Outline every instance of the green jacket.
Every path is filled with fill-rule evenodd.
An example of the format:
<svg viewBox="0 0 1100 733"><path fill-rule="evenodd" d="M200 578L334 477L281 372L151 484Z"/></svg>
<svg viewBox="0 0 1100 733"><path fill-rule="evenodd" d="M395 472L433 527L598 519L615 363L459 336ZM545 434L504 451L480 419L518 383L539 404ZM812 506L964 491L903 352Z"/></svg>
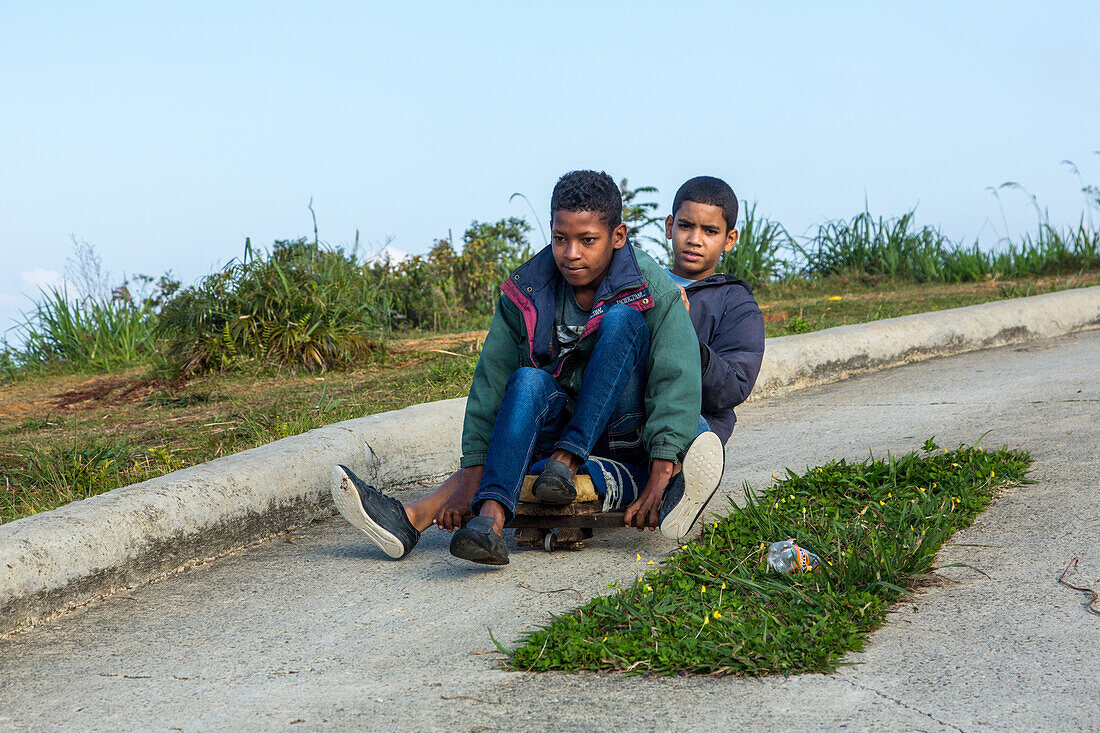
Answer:
<svg viewBox="0 0 1100 733"><path fill-rule="evenodd" d="M549 245L514 271L501 286L501 293L474 375L464 418L461 467L484 465L493 428L508 379L515 370L526 365L549 371L568 393L576 394L595 340L593 336L606 309L619 302L642 312L650 334L645 395L646 418L642 442L650 458L678 461L696 435L701 406L701 382L698 340L679 290L665 270L646 253L628 243L614 253L608 273L597 289L590 318L578 347L562 358L557 355L553 331L559 275Z"/></svg>

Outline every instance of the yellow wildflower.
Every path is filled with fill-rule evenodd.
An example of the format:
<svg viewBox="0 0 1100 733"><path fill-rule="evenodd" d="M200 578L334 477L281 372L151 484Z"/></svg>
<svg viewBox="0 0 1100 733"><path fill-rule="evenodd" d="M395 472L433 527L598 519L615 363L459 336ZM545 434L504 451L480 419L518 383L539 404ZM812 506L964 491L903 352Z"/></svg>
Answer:
<svg viewBox="0 0 1100 733"><path fill-rule="evenodd" d="M707 591L706 585L705 584L701 586L701 592L704 593Z"/></svg>
<svg viewBox="0 0 1100 733"><path fill-rule="evenodd" d="M722 617L722 616L718 610L714 610L712 614L713 618L718 619Z"/></svg>
<svg viewBox="0 0 1100 733"><path fill-rule="evenodd" d="M842 300L842 296L832 296L827 298L828 301L840 301Z"/></svg>
<svg viewBox="0 0 1100 733"><path fill-rule="evenodd" d="M652 587L648 584L647 583L644 587L644 591L648 592L652 591Z"/></svg>
<svg viewBox="0 0 1100 733"><path fill-rule="evenodd" d="M653 560L647 562L647 565L653 565L655 564Z"/></svg>
<svg viewBox="0 0 1100 733"><path fill-rule="evenodd" d="M709 624L709 617L705 616L704 615L703 621L703 625L705 625Z"/></svg>
<svg viewBox="0 0 1100 733"><path fill-rule="evenodd" d="M636 561L641 561L642 559L639 552L639 554L636 554Z"/></svg>
<svg viewBox="0 0 1100 733"><path fill-rule="evenodd" d="M726 589L726 584L723 582L721 585L721 589Z"/></svg>

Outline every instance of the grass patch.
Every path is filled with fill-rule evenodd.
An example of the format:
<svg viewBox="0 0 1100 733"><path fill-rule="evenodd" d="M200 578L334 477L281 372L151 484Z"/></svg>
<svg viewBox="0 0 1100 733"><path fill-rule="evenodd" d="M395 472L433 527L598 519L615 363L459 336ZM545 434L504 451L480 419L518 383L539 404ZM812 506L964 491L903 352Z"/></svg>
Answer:
<svg viewBox="0 0 1100 733"><path fill-rule="evenodd" d="M163 382L151 379L147 369L133 368L106 377L69 374L30 374L0 391L0 524L81 499L339 421L436 400L462 396L468 392L482 333L423 338L398 344L364 368L319 376L310 374L288 375L261 368L209 375L189 382Z"/></svg>
<svg viewBox="0 0 1100 733"><path fill-rule="evenodd" d="M834 670L846 652L861 649L868 633L882 624L890 604L931 571L936 551L956 530L968 526L1000 487L1026 482L1029 454L1004 448L994 451L962 446L953 451L941 450L929 439L921 452L858 463L834 461L799 475L789 471L761 496L746 488L749 504L704 527L701 536L661 562L660 568L609 595L599 597L527 635L506 655L509 666L524 670L610 670L662 674L685 673L755 675ZM812 573L784 576L766 570L767 545L790 537L819 555L826 562Z"/></svg>

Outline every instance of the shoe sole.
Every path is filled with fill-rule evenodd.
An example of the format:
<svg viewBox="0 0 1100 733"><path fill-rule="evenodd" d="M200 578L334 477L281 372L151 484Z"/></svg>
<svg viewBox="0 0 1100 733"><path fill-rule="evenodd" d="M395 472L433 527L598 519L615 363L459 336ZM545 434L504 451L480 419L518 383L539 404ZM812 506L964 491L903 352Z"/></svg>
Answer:
<svg viewBox="0 0 1100 733"><path fill-rule="evenodd" d="M342 466L335 466L331 472L331 493L335 504L341 515L350 523L363 532L381 549L393 559L399 559L405 555L405 549L400 539L373 520L365 510L354 482Z"/></svg>
<svg viewBox="0 0 1100 733"><path fill-rule="evenodd" d="M507 557L501 558L495 554L470 533L464 529L456 531L450 544L450 551L453 556L479 564L498 566L508 565L509 561Z"/></svg>
<svg viewBox="0 0 1100 733"><path fill-rule="evenodd" d="M682 466L684 477L684 495L680 502L674 507L660 524L660 532L667 538L678 542L686 537L717 489L724 472L724 449L718 436L712 432L704 432L697 437L689 449Z"/></svg>

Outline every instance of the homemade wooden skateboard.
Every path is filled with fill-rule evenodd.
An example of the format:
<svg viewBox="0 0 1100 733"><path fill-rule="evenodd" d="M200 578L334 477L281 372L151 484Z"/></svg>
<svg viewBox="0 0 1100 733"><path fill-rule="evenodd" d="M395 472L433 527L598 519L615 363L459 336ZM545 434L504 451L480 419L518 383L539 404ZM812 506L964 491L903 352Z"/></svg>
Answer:
<svg viewBox="0 0 1100 733"><path fill-rule="evenodd" d="M557 549L578 550L585 548L585 541L591 538L595 528L624 527L624 511L602 512L603 501L598 497L590 477L586 475L577 475L573 481L577 491L577 501L567 505L551 505L538 502L531 490L535 477L530 475L525 478L515 516L505 527L516 529L515 540L519 547L541 548L549 553Z"/></svg>
<svg viewBox="0 0 1100 733"><path fill-rule="evenodd" d="M624 511L602 512L603 502L596 493L590 477L586 475L576 475L574 482L578 496L574 503L567 505L551 505L539 503L531 491L535 476L529 476L525 478L515 516L506 526L516 528L515 539L518 546L540 548L550 553L556 549L577 550L585 548L585 541L591 538L595 528L623 527Z"/></svg>

